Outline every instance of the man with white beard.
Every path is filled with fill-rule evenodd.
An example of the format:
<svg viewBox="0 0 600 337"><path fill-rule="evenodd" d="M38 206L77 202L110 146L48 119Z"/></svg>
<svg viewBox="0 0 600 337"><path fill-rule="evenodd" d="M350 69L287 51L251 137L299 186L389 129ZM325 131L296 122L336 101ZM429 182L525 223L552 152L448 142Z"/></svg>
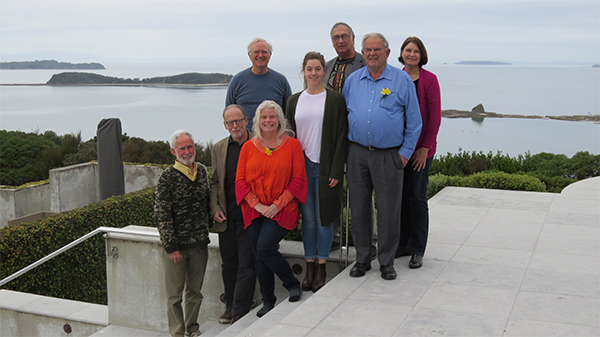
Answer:
<svg viewBox="0 0 600 337"><path fill-rule="evenodd" d="M176 163L162 173L157 184L154 213L154 220L159 232L162 245L164 249L163 253L167 298L167 311L169 331L172 336L200 336L198 315L203 297L201 291L208 258L208 234L210 210L210 191L205 166L195 162L196 145L191 134L184 130L177 130L170 139L171 152L176 158ZM182 296L185 287L185 316L182 307Z"/></svg>

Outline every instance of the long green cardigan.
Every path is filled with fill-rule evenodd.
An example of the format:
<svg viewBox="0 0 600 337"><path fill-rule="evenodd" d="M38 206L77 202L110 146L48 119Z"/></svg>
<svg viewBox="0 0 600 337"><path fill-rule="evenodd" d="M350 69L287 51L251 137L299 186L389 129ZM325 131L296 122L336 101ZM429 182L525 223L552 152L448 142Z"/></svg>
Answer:
<svg viewBox="0 0 600 337"><path fill-rule="evenodd" d="M335 91L327 89L323 123L319 169L319 200L321 223L324 226L328 225L335 221L340 215L341 206L343 197L343 182L344 166L347 155L348 138L347 140L348 128L347 112L345 100L342 95ZM286 109L286 116L294 132L296 132L295 112L300 92L293 95L288 99ZM339 183L333 188L329 188L329 178L339 179Z"/></svg>

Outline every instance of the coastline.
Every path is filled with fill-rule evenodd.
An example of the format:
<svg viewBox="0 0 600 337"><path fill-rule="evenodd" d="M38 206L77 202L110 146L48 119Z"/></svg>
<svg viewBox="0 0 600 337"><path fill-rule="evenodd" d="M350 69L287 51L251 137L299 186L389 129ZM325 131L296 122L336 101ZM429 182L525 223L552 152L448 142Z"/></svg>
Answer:
<svg viewBox="0 0 600 337"><path fill-rule="evenodd" d="M503 114L491 112L475 112L462 110L451 109L447 110L442 110L442 117L447 118L470 118L476 121L482 121L486 118L505 118L528 119L542 119L549 120L572 121L588 121L596 123L600 123L600 115L592 115L550 116L528 115Z"/></svg>
<svg viewBox="0 0 600 337"><path fill-rule="evenodd" d="M219 83L197 84L179 84L157 83L122 83L102 84L104 83L96 84L56 84L36 83L28 84L25 83L21 84L0 84L0 86L50 86L57 87L80 86L114 86L137 87L182 87L186 88L191 87L203 87L224 86L228 86L228 83Z"/></svg>

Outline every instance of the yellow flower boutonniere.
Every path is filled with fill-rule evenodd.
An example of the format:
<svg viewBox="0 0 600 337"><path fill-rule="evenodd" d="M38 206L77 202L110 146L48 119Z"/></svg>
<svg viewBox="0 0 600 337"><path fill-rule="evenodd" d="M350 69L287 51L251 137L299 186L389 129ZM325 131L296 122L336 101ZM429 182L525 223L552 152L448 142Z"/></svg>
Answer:
<svg viewBox="0 0 600 337"><path fill-rule="evenodd" d="M391 92L388 88L384 88L381 93L382 94L382 98L383 98L391 94Z"/></svg>
<svg viewBox="0 0 600 337"><path fill-rule="evenodd" d="M273 152L273 150L269 148L265 148L265 152L267 156L271 156Z"/></svg>

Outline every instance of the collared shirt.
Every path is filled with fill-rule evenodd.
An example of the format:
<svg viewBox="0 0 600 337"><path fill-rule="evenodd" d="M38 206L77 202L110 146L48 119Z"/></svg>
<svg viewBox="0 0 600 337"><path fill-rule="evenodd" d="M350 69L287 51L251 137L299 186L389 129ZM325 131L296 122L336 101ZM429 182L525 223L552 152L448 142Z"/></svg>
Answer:
<svg viewBox="0 0 600 337"><path fill-rule="evenodd" d="M190 180L194 181L196 180L197 172L197 166L196 162L193 162L193 170L191 169L187 166L177 161L176 161L174 165L174 168L185 174Z"/></svg>
<svg viewBox="0 0 600 337"><path fill-rule="evenodd" d="M400 147L398 153L406 158L410 159L419 137L422 126L422 122L415 87L409 75L401 69L387 65L378 80L373 80L367 66L352 73L347 79L342 92L347 104L349 128L348 137L350 141L366 146L373 146L379 148L387 148ZM388 94L382 93L389 90Z"/></svg>

